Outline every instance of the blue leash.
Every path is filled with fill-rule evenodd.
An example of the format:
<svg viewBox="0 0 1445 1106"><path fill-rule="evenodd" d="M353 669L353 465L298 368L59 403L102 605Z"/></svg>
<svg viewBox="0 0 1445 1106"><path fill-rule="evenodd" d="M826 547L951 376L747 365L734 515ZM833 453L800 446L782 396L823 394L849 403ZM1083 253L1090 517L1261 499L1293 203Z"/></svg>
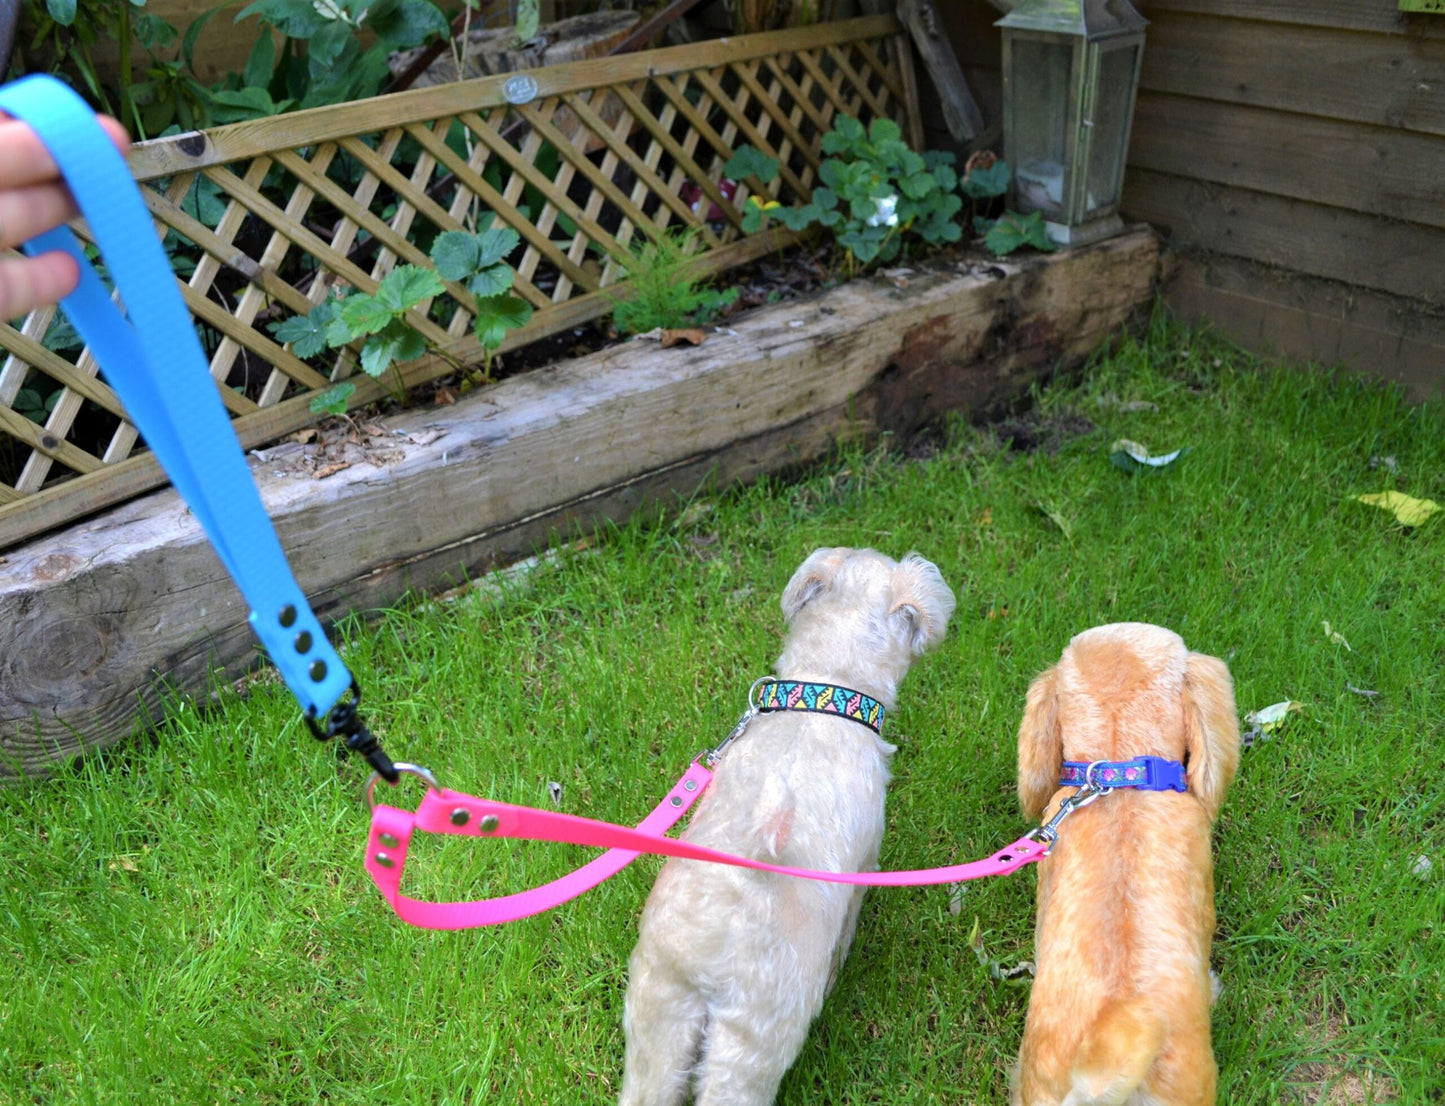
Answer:
<svg viewBox="0 0 1445 1106"><path fill-rule="evenodd" d="M0 109L31 126L50 151L90 228L126 309L122 314L69 228L61 227L34 238L22 247L30 255L62 249L77 259L81 275L79 288L60 304L97 359L131 419L195 515L250 607L249 622L300 705L313 734L322 740L340 736L347 747L362 754L386 780L396 782L398 772L359 718L360 688L335 651L292 574L271 521L266 515L153 223L125 161L95 120L94 111L63 82L36 74L0 88Z"/></svg>

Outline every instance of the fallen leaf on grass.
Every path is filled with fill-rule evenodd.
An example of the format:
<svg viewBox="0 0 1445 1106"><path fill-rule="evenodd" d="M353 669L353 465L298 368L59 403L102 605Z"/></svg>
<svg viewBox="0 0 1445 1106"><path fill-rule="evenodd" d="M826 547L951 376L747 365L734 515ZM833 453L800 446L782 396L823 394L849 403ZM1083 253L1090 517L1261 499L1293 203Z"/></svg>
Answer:
<svg viewBox="0 0 1445 1106"><path fill-rule="evenodd" d="M1322 626L1325 636L1333 643L1339 645L1343 645L1347 651L1353 652L1353 649L1343 635L1338 632L1333 630L1328 620L1322 620Z"/></svg>
<svg viewBox="0 0 1445 1106"><path fill-rule="evenodd" d="M1030 982L1035 974L1035 964L1031 961L1023 960L1011 966L1004 966L1000 961L992 959L985 950L982 937L980 921L976 915L969 938L969 944L980 964L986 968L991 978L1014 986Z"/></svg>
<svg viewBox="0 0 1445 1106"><path fill-rule="evenodd" d="M1284 725L1290 714L1302 711L1303 703L1287 700L1247 713L1244 720L1250 728L1240 737L1242 746L1247 748L1256 742L1270 736Z"/></svg>
<svg viewBox="0 0 1445 1106"><path fill-rule="evenodd" d="M1152 455L1147 448L1139 443L1126 439L1120 439L1111 444L1109 458L1112 463L1127 472L1135 472L1153 468L1162 468L1174 462L1187 451L1187 447L1178 449L1166 454Z"/></svg>
<svg viewBox="0 0 1445 1106"><path fill-rule="evenodd" d="M1096 397L1096 405L1100 407L1109 408L1127 413L1144 412L1142 411L1156 412L1160 409L1155 402L1140 400L1123 400L1113 393Z"/></svg>
<svg viewBox="0 0 1445 1106"><path fill-rule="evenodd" d="M1440 505L1430 500L1418 499L1394 490L1377 493L1369 493L1352 497L1361 502L1391 511L1402 525L1412 527L1420 525L1432 515L1441 510Z"/></svg>
<svg viewBox="0 0 1445 1106"><path fill-rule="evenodd" d="M1061 512L1042 503L1034 503L1035 508L1056 525L1063 534L1068 542L1072 542L1072 524L1063 516Z"/></svg>
<svg viewBox="0 0 1445 1106"><path fill-rule="evenodd" d="M1357 687L1347 682L1346 687L1348 691L1366 698L1375 698L1380 696L1381 692L1374 690Z"/></svg>

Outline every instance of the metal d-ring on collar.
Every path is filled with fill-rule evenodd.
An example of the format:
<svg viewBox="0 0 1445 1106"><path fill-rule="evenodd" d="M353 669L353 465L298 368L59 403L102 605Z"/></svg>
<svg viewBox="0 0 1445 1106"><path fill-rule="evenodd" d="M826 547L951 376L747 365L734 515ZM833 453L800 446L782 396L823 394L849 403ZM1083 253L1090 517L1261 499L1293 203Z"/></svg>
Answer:
<svg viewBox="0 0 1445 1106"><path fill-rule="evenodd" d="M748 693L748 707L741 715L733 728L720 743L709 750L705 750L693 758L694 762L700 759L709 770L715 767L727 747L745 731L750 723L760 712L756 699L758 689L765 684L777 682L775 677L765 676L753 681Z"/></svg>
<svg viewBox="0 0 1445 1106"><path fill-rule="evenodd" d="M1075 794L1063 800L1052 818L1045 824L1029 831L1024 838L1045 845L1045 856L1051 851L1058 838L1058 828L1068 815L1114 790L1114 788L1096 783L1093 777L1096 769L1104 761L1095 761L1088 766L1085 773L1085 781Z"/></svg>

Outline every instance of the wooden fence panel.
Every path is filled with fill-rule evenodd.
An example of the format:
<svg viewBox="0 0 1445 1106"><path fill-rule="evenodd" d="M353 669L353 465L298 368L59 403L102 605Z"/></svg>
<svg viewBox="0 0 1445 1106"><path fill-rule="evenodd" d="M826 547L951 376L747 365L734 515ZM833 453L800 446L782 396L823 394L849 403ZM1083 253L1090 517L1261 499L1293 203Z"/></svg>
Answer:
<svg viewBox="0 0 1445 1106"><path fill-rule="evenodd" d="M356 352L301 358L274 338L273 327L346 287L370 293L396 264L430 265L426 246L438 233L502 223L518 231L522 242L508 262L516 272L515 290L536 309L530 324L508 335L503 352L607 313L627 290L626 265L641 244L677 230L691 231L692 274L703 278L764 255L790 237L779 229L746 236L740 227L748 187L724 194L721 169L739 146L750 143L782 162L768 197L789 204L807 202L821 158L820 141L839 115L893 119L910 132L915 101L901 27L888 15L488 77L138 144L129 162L178 267L178 280L239 439L249 449L311 422L310 400L344 378L356 383L353 405L384 397L388 386L356 372ZM53 309L42 309L13 327L0 324L0 344L10 355L0 367L0 549L165 481L86 350ZM451 284L445 295L412 311L410 320L436 350L404 367L408 387L480 360L466 289ZM682 197L689 183L702 191L695 206ZM710 204L723 216L708 222Z"/></svg>

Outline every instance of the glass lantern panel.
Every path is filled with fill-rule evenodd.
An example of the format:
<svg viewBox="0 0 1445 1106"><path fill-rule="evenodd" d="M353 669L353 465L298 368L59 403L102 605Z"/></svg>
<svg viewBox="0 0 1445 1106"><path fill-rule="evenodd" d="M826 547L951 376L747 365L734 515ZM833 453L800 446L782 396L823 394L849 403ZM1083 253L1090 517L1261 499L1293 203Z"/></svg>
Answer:
<svg viewBox="0 0 1445 1106"><path fill-rule="evenodd" d="M1098 78L1095 94L1085 200L1086 214L1113 207L1119 204L1134 89L1140 46L1137 42L1100 51L1098 67Z"/></svg>
<svg viewBox="0 0 1445 1106"><path fill-rule="evenodd" d="M1066 169L1070 153L1068 138L1071 97L1071 70L1074 52L1071 42L1042 40L1017 36L1011 42L1011 78L1014 173L1019 206L1025 211L1062 212L1066 193Z"/></svg>

